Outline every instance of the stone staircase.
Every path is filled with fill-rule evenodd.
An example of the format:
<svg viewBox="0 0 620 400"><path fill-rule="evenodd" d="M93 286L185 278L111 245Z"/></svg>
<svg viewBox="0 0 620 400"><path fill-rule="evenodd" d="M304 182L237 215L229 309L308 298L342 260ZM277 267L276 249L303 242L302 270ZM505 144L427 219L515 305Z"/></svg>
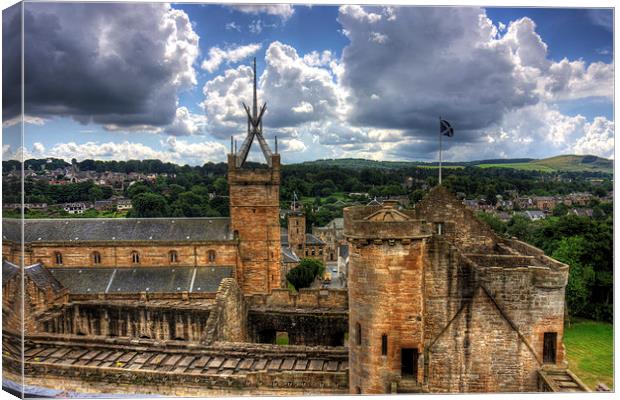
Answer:
<svg viewBox="0 0 620 400"><path fill-rule="evenodd" d="M416 379L412 378L401 378L400 380L392 382L391 387L391 393L394 394L417 393L427 393L427 391Z"/></svg>
<svg viewBox="0 0 620 400"><path fill-rule="evenodd" d="M590 392L591 390L573 373L569 369L563 368L544 368L538 371L539 383L539 390L545 392Z"/></svg>

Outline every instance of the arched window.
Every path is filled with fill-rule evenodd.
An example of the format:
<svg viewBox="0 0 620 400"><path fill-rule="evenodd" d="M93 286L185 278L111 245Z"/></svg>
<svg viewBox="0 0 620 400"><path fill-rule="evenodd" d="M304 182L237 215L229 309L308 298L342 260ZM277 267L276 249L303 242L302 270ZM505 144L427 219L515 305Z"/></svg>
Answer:
<svg viewBox="0 0 620 400"><path fill-rule="evenodd" d="M133 251L131 254L131 257L132 263L136 264L140 263L140 256L138 252L137 251Z"/></svg>
<svg viewBox="0 0 620 400"><path fill-rule="evenodd" d="M100 264L101 262L101 254L98 252L96 251L92 253L92 256L93 264Z"/></svg>
<svg viewBox="0 0 620 400"><path fill-rule="evenodd" d="M178 255L177 251L173 250L172 249L169 253L169 259L170 263L176 263L178 260Z"/></svg>
<svg viewBox="0 0 620 400"><path fill-rule="evenodd" d="M209 250L208 253L208 262L212 263L215 262L216 258L216 252L213 250Z"/></svg>
<svg viewBox="0 0 620 400"><path fill-rule="evenodd" d="M63 263L63 261L62 254L60 252L56 252L54 253L55 259L55 264L60 265L64 264Z"/></svg>
<svg viewBox="0 0 620 400"><path fill-rule="evenodd" d="M360 323L356 323L356 339L357 345L361 345L362 339L362 329Z"/></svg>

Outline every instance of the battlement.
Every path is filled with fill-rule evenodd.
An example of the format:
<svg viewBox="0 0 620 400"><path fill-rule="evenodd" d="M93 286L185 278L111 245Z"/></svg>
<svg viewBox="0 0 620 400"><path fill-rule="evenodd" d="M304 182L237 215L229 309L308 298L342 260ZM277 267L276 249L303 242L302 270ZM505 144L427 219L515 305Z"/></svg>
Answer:
<svg viewBox="0 0 620 400"><path fill-rule="evenodd" d="M275 154L271 155L271 166L266 168L259 168L237 167L235 163L236 156L233 154L228 154L228 179L229 183L252 185L253 184L265 184L280 185L280 154Z"/></svg>

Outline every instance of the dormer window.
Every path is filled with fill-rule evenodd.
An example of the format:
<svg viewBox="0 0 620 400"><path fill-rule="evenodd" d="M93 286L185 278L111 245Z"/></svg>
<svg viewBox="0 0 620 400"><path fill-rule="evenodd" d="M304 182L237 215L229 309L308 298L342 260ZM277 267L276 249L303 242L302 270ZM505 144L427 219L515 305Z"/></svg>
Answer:
<svg viewBox="0 0 620 400"><path fill-rule="evenodd" d="M64 264L63 263L63 258L61 253L60 252L56 252L54 253L55 259L55 264L60 265Z"/></svg>
<svg viewBox="0 0 620 400"><path fill-rule="evenodd" d="M216 252L213 250L209 250L208 253L208 259L209 263L211 263L215 262L216 258Z"/></svg>
<svg viewBox="0 0 620 400"><path fill-rule="evenodd" d="M138 252L137 251L133 251L131 254L131 259L133 264L139 264L140 262L140 256Z"/></svg>
<svg viewBox="0 0 620 400"><path fill-rule="evenodd" d="M178 261L178 255L177 251L173 250L172 249L169 253L169 262L172 263L177 263Z"/></svg>
<svg viewBox="0 0 620 400"><path fill-rule="evenodd" d="M101 262L101 255L100 253L95 251L95 252L92 253L92 256L93 264L100 264Z"/></svg>

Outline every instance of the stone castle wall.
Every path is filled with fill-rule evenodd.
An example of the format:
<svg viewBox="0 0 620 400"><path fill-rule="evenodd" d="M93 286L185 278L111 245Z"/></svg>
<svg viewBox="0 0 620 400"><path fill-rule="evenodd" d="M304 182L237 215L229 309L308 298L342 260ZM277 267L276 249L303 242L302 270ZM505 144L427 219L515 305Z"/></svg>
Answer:
<svg viewBox="0 0 620 400"><path fill-rule="evenodd" d="M163 266L197 266L220 265L238 265L238 244L234 241L216 242L208 243L202 242L189 244L174 242L155 243L149 242L122 243L111 241L110 242L98 243L79 242L73 243L34 243L26 246L25 255L27 265L39 262L49 267L75 268L94 267L135 267L146 266L150 267ZM94 264L93 252L99 252L102 261L98 264ZM132 254L135 250L139 253L140 258L137 264L132 262ZM171 263L169 251L177 251L177 261ZM61 252L63 264L56 264L55 253ZM18 257L16 252L10 252L5 256L9 259ZM210 261L208 255L210 251L215 251L215 259Z"/></svg>

